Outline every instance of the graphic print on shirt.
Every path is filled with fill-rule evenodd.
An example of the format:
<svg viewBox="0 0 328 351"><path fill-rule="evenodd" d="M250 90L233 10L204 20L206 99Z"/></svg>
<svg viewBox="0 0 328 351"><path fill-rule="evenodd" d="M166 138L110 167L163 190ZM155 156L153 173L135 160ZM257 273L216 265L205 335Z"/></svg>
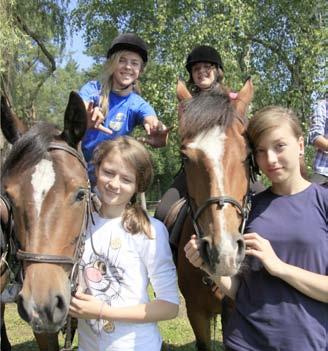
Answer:
<svg viewBox="0 0 328 351"><path fill-rule="evenodd" d="M122 127L123 126L126 119L126 115L124 113L120 112L119 111L109 123L109 128L116 132L120 131Z"/></svg>
<svg viewBox="0 0 328 351"><path fill-rule="evenodd" d="M115 264L116 259L109 259L114 255L108 255L104 256L91 252L90 257L86 260L81 261L82 276L86 287L85 293L91 294L97 298L105 302L106 304L111 305L113 300L121 298L121 286L124 284L123 281L124 270ZM103 330L108 333L113 332L115 328L114 323L110 321L101 321L92 319L94 320L86 320L86 322L94 333L99 334L100 330ZM114 250L118 253L119 250Z"/></svg>

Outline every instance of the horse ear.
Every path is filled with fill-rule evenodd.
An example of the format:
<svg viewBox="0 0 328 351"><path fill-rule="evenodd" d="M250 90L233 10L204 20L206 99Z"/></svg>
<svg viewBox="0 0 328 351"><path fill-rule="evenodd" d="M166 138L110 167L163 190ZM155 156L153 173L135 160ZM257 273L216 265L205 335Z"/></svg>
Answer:
<svg viewBox="0 0 328 351"><path fill-rule="evenodd" d="M9 103L7 98L2 95L1 98L1 129L6 139L9 143L13 144L27 131L27 127L17 116L12 110Z"/></svg>
<svg viewBox="0 0 328 351"><path fill-rule="evenodd" d="M178 79L177 84L176 91L177 93L177 97L180 102L184 100L191 99L192 97L191 93L190 93L185 84L181 79Z"/></svg>
<svg viewBox="0 0 328 351"><path fill-rule="evenodd" d="M252 82L251 77L249 77L246 81L244 85L238 93L238 95L236 99L232 101L232 102L240 116L245 116L248 107L253 99L254 91L253 83Z"/></svg>
<svg viewBox="0 0 328 351"><path fill-rule="evenodd" d="M87 128L87 114L86 110L85 105L82 99L76 92L72 91L70 94L68 104L66 108L64 120L64 129L61 136L70 146L76 148L78 144L81 140L84 135Z"/></svg>

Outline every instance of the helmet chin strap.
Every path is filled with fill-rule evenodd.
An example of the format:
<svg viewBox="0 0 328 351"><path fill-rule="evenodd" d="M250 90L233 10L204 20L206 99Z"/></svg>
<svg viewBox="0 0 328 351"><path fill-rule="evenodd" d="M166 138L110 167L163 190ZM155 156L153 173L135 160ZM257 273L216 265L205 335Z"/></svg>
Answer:
<svg viewBox="0 0 328 351"><path fill-rule="evenodd" d="M122 88L118 89L111 89L115 92L121 92L126 90L132 86L132 88L135 84L135 82L132 82L132 83ZM133 88L132 89L133 91Z"/></svg>

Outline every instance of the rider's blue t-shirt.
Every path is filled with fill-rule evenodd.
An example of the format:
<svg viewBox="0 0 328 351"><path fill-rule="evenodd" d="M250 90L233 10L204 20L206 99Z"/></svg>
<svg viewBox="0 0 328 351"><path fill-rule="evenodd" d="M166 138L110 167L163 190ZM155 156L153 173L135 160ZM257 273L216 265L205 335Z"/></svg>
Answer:
<svg viewBox="0 0 328 351"><path fill-rule="evenodd" d="M88 129L82 141L82 150L85 158L88 163L89 171L89 177L92 168L90 162L95 147L101 142L105 140L113 139L119 136L130 134L136 125L143 124L144 117L151 116L155 116L156 114L153 108L140 96L134 92L124 96L119 95L113 92L110 92L109 99L110 103L108 111L104 121L104 126L111 129L114 133L110 135L96 129ZM94 106L99 106L99 102L101 91L101 84L97 81L90 81L84 85L78 93L85 102L93 102Z"/></svg>
<svg viewBox="0 0 328 351"><path fill-rule="evenodd" d="M275 350L286 351L328 351L328 304L313 299L305 295L282 280L269 274L257 258L248 256L241 277L241 282L235 300L236 306L229 320L225 334L225 344L233 350L271 351ZM245 232L256 232L269 240L275 252L281 260L289 264L323 275L328 275L328 189L313 183L302 192L287 196L279 196L272 193L269 189L255 196L247 227Z"/></svg>

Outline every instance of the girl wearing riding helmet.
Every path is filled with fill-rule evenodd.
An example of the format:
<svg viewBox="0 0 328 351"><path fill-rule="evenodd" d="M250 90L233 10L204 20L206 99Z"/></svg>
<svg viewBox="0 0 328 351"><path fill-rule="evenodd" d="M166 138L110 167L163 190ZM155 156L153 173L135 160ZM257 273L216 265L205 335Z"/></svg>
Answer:
<svg viewBox="0 0 328 351"><path fill-rule="evenodd" d="M210 91L212 89L218 89L223 93L228 93L228 91L222 84L224 76L223 63L219 54L215 48L205 45L201 45L194 48L187 57L186 63L185 67L189 73L188 87L192 94L194 96L202 92ZM180 171L176 177L172 185L163 196L157 208L154 216L164 222L171 206L187 194L185 175L183 171ZM251 184L251 188L252 192L256 193L264 190L263 184L256 182ZM237 99L237 93L229 93L230 100ZM178 107L183 109L183 104Z"/></svg>
<svg viewBox="0 0 328 351"><path fill-rule="evenodd" d="M201 45L194 48L190 53L187 58L186 64L186 68L189 73L189 79L188 84L191 91L193 95L202 91L206 91L218 86L221 84L224 77L223 63L219 54L212 46Z"/></svg>
<svg viewBox="0 0 328 351"><path fill-rule="evenodd" d="M143 71L148 60L148 51L146 43L134 33L125 33L118 36L113 40L107 53L107 59L104 64L103 73L99 80L90 81L83 86L79 93L85 103L88 112L89 128L86 133L82 142L82 150L88 164L89 176L93 185L95 180L94 175L94 171L90 161L92 157L93 150L102 141L115 138L119 136L130 134L136 125L143 124L148 136L147 142L152 146L159 147L166 145L168 131L164 125L159 121L153 108L139 95L138 78Z"/></svg>

